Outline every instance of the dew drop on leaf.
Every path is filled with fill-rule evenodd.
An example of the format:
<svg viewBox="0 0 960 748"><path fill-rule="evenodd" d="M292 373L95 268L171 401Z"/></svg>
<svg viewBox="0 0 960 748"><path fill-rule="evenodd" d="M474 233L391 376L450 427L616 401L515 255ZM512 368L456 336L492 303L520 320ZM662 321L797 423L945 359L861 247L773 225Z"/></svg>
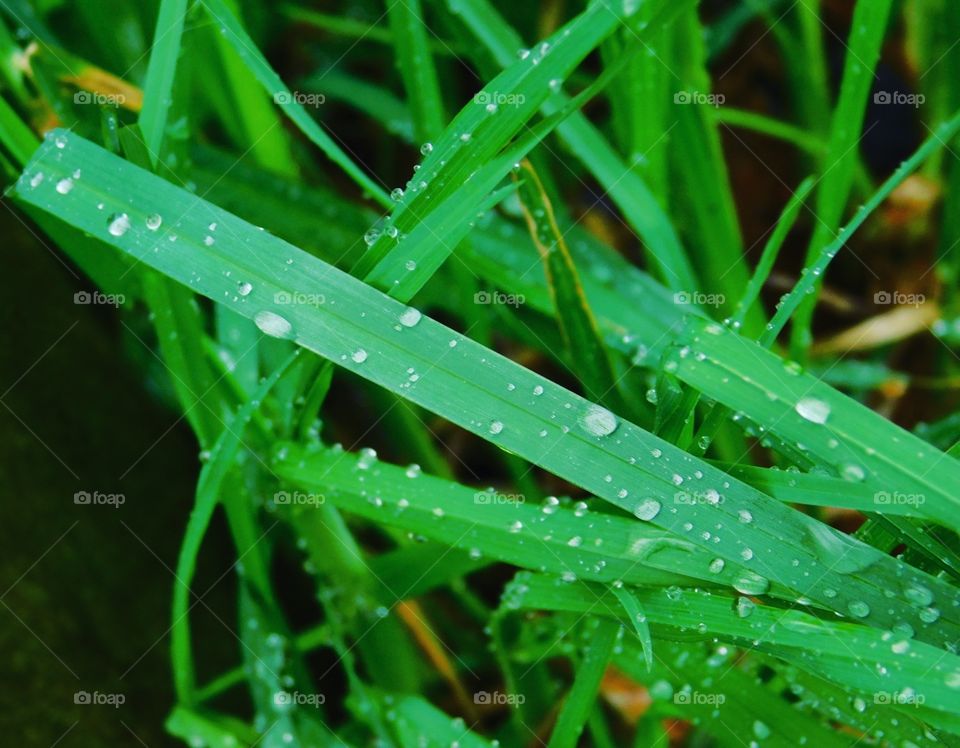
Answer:
<svg viewBox="0 0 960 748"><path fill-rule="evenodd" d="M618 422L616 416L610 411L596 404L590 404L587 408L581 422L585 430L593 436L602 437L612 434L618 428Z"/></svg>
<svg viewBox="0 0 960 748"><path fill-rule="evenodd" d="M254 318L255 325L266 335L277 338L289 338L292 333L292 326L288 320L281 316L269 310L264 310L257 313Z"/></svg>
<svg viewBox="0 0 960 748"><path fill-rule="evenodd" d="M857 618L866 618L870 613L870 607L865 601L855 600L848 604L848 610L851 615Z"/></svg>
<svg viewBox="0 0 960 748"><path fill-rule="evenodd" d="M122 236L128 231L131 226L130 218L125 212L118 214L112 214L108 219L108 230L110 234L116 237Z"/></svg>
<svg viewBox="0 0 960 748"><path fill-rule="evenodd" d="M826 423L831 411L830 405L821 400L810 397L805 397L798 401L795 407L796 412L803 418L813 423L820 424Z"/></svg>
<svg viewBox="0 0 960 748"><path fill-rule="evenodd" d="M646 521L651 521L657 516L661 509L661 503L655 499L651 498L647 498L638 503L634 510L634 515L639 519Z"/></svg>
<svg viewBox="0 0 960 748"><path fill-rule="evenodd" d="M399 315L399 320L402 325L409 328L416 326L421 320L422 316L420 311L412 307L408 307Z"/></svg>

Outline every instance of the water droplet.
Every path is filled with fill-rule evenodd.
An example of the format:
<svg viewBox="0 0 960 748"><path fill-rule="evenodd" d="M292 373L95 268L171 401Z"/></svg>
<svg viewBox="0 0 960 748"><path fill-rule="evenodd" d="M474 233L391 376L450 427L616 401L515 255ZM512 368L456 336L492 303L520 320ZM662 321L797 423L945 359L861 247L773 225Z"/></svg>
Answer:
<svg viewBox="0 0 960 748"><path fill-rule="evenodd" d="M849 603L847 607L848 610L851 615L857 618L866 618L870 613L870 607L865 601L855 600Z"/></svg>
<svg viewBox="0 0 960 748"><path fill-rule="evenodd" d="M413 479L418 477L421 473L421 467L416 463L410 465L406 468L405 473L406 477Z"/></svg>
<svg viewBox="0 0 960 748"><path fill-rule="evenodd" d="M420 148L421 154L425 156L430 154L433 150L433 145L429 142L425 142Z"/></svg>
<svg viewBox="0 0 960 748"><path fill-rule="evenodd" d="M768 579L751 571L747 571L735 578L732 584L735 590L745 595L751 595L753 596L765 594L770 588L770 583Z"/></svg>
<svg viewBox="0 0 960 748"><path fill-rule="evenodd" d="M647 498L638 503L634 510L634 515L639 519L646 521L651 521L657 516L661 509L661 503L655 499L651 498Z"/></svg>
<svg viewBox="0 0 960 748"><path fill-rule="evenodd" d="M533 388L533 395L535 396L539 396L543 394L544 390L543 386L537 385Z"/></svg>
<svg viewBox="0 0 960 748"><path fill-rule="evenodd" d="M292 326L288 320L281 316L269 310L264 310L257 313L254 318L255 325L266 335L277 338L287 338L291 336L292 332Z"/></svg>
<svg viewBox="0 0 960 748"><path fill-rule="evenodd" d="M351 354L351 358L355 363L360 364L366 361L368 357L367 351L361 348L355 351Z"/></svg>
<svg viewBox="0 0 960 748"><path fill-rule="evenodd" d="M542 512L549 515L554 514L559 506L560 502L555 496L549 496L544 499L541 509Z"/></svg>
<svg viewBox="0 0 960 748"><path fill-rule="evenodd" d="M403 189L399 188L394 188L390 194L391 199L395 201L399 201L403 199L404 193Z"/></svg>
<svg viewBox="0 0 960 748"><path fill-rule="evenodd" d="M400 315L399 320L402 325L409 328L416 326L421 320L422 316L420 311L412 307L407 307Z"/></svg>
<svg viewBox="0 0 960 748"><path fill-rule="evenodd" d="M154 231L158 230L162 223L162 216L155 213L150 215L146 219L146 225L149 230Z"/></svg>
<svg viewBox="0 0 960 748"><path fill-rule="evenodd" d="M919 617L924 623L931 624L937 621L940 616L940 611L934 607L928 607L923 609L919 613Z"/></svg>
<svg viewBox="0 0 960 748"><path fill-rule="evenodd" d="M750 524L753 520L753 516L751 512L747 510L738 510L738 518L740 522L746 524Z"/></svg>
<svg viewBox="0 0 960 748"><path fill-rule="evenodd" d="M245 297L249 295L253 289L253 285L248 282L242 281L237 283L237 291L240 296Z"/></svg>
<svg viewBox="0 0 960 748"><path fill-rule="evenodd" d="M805 397L798 401L795 407L796 412L803 418L813 423L820 424L826 423L831 411L830 405L822 400L810 397Z"/></svg>
<svg viewBox="0 0 960 748"><path fill-rule="evenodd" d="M765 739L769 737L771 733L770 728L764 723L758 720L753 722L753 734L759 739Z"/></svg>
<svg viewBox="0 0 960 748"><path fill-rule="evenodd" d="M710 562L709 568L710 572L718 574L724 570L725 566L725 561L721 558L717 558Z"/></svg>
<svg viewBox="0 0 960 748"><path fill-rule="evenodd" d="M739 618L747 618L752 614L756 607L752 601L745 597L740 596L736 602L736 612Z"/></svg>
<svg viewBox="0 0 960 748"><path fill-rule="evenodd" d="M125 212L118 214L112 214L108 219L108 230L110 234L116 237L122 236L128 231L131 226L130 218Z"/></svg>
<svg viewBox="0 0 960 748"><path fill-rule="evenodd" d="M933 594L929 589L924 586L918 584L909 586L904 590L904 594L908 601L917 606L929 606L933 601Z"/></svg>
<svg viewBox="0 0 960 748"><path fill-rule="evenodd" d="M56 186L56 190L59 194L64 195L68 194L74 187L74 183L72 179L68 178L64 178L59 181Z"/></svg>
<svg viewBox="0 0 960 748"><path fill-rule="evenodd" d="M593 436L602 437L606 436L614 432L618 426L618 422L616 416L610 411L596 404L589 404L582 418L581 423L585 430Z"/></svg>

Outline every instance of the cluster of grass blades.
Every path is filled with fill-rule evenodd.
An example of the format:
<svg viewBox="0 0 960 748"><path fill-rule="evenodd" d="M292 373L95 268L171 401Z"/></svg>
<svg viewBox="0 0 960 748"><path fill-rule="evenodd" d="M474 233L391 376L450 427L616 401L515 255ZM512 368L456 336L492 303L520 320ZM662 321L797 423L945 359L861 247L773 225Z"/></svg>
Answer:
<svg viewBox="0 0 960 748"><path fill-rule="evenodd" d="M957 415L956 205L960 18L951 2L859 0L845 17L812 2L636 0L512 4L483 0L372 0L324 5L227 0L19 2L0 3L0 158L10 202L103 292L125 296L121 317L139 319L166 371L166 392L194 433L203 465L176 566L169 620L173 702L166 730L191 746L447 746L866 745L909 747L960 744L960 419ZM202 598L195 583L209 527L222 514L234 543L237 606L226 612L239 644L231 670L213 668L191 615ZM779 69L774 117L723 93L760 39ZM904 53L903 83L886 89L881 50L895 43ZM877 308L850 330L833 311L875 293ZM761 186L774 177L781 195L743 195L743 159ZM876 167L873 148L897 150L899 168ZM876 254L916 257L892 275ZM828 69L833 46L845 63ZM928 351L921 366L904 353ZM769 166L754 149L782 159Z"/></svg>

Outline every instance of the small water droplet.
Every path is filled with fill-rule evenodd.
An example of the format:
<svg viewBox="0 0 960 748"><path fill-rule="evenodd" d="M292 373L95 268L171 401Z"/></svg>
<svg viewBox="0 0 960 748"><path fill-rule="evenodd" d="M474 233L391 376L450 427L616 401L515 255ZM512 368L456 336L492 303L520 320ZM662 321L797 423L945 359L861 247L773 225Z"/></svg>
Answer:
<svg viewBox="0 0 960 748"><path fill-rule="evenodd" d="M368 357L367 351L361 348L355 351L351 354L351 358L355 363L360 364L366 361Z"/></svg>
<svg viewBox="0 0 960 748"><path fill-rule="evenodd" d="M162 216L155 213L150 215L146 219L146 225L149 230L154 231L158 230L162 224Z"/></svg>
<svg viewBox="0 0 960 748"><path fill-rule="evenodd" d="M618 428L618 422L616 416L610 411L598 405L590 404L582 418L581 423L585 430L593 436L602 437L612 434Z"/></svg>

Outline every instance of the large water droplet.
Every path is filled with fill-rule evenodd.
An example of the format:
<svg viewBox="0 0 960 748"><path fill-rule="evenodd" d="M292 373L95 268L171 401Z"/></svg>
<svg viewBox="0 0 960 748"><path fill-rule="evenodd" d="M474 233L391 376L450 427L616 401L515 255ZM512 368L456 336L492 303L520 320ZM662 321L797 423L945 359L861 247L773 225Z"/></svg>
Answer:
<svg viewBox="0 0 960 748"><path fill-rule="evenodd" d="M655 499L648 498L641 501L634 509L634 515L639 519L646 521L651 521L657 516L661 509L661 503Z"/></svg>
<svg viewBox="0 0 960 748"><path fill-rule="evenodd" d="M582 418L581 424L587 432L594 436L601 437L611 434L618 428L618 422L616 416L610 411L596 404L590 404L587 408Z"/></svg>
<svg viewBox="0 0 960 748"><path fill-rule="evenodd" d="M366 361L368 357L367 351L361 348L354 351L351 355L351 359L356 363L360 364Z"/></svg>
<svg viewBox="0 0 960 748"><path fill-rule="evenodd" d="M287 338L291 337L292 331L292 326L288 320L281 316L269 310L264 310L257 313L254 318L255 325L266 335L277 338Z"/></svg>
<svg viewBox="0 0 960 748"><path fill-rule="evenodd" d="M805 419L816 424L822 424L826 423L831 411L830 405L821 400L810 397L805 397L798 401L795 407L796 412Z"/></svg>
<svg viewBox="0 0 960 748"><path fill-rule="evenodd" d="M65 195L69 193L74 187L74 183L72 179L68 178L64 178L59 181L56 186L56 191L60 194Z"/></svg>

